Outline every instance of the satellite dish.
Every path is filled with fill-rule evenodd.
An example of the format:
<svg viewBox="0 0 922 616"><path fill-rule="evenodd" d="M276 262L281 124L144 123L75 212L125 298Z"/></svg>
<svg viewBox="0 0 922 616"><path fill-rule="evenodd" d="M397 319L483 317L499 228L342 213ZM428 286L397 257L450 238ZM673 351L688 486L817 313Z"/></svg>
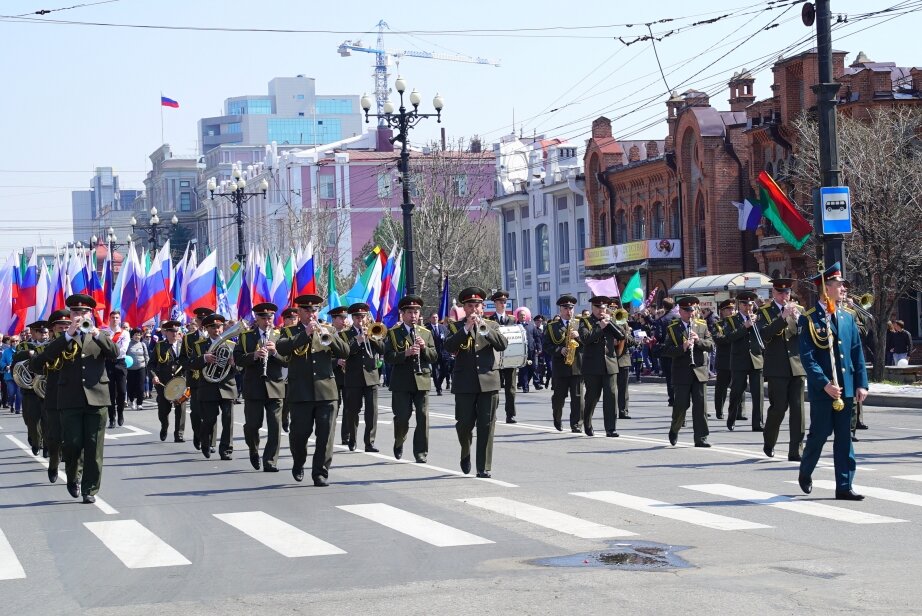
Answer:
<svg viewBox="0 0 922 616"><path fill-rule="evenodd" d="M802 8L802 20L805 26L810 27L814 25L815 21L815 16L816 12L813 3L808 3L803 4L805 5Z"/></svg>

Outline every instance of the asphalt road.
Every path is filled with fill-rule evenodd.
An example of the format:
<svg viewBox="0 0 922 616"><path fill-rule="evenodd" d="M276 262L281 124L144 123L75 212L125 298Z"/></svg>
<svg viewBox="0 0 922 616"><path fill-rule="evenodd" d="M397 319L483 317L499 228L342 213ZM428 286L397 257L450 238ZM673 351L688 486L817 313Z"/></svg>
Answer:
<svg viewBox="0 0 922 616"><path fill-rule="evenodd" d="M190 443L159 442L155 409L126 412L126 427L109 431L100 501L94 507L70 498L62 481L49 485L42 462L25 450L26 432L20 416L0 413L0 603L3 614L300 614L322 609L325 614L613 613L665 614L694 611L728 613L919 613L922 534L922 424L918 411L867 408L868 431L859 432L856 489L869 497L862 503L842 503L832 499L831 442L815 475L814 495L804 496L796 485L797 466L782 456L767 460L761 450L761 435L740 426L732 433L713 418L710 449L692 448L690 423L676 448L668 447L664 385L631 383L631 419L619 421L620 438L605 438L599 409L595 418L596 438L553 430L548 390L518 395L519 424L497 423L492 481L460 473L451 394L432 398L429 465L394 461L388 392L382 391L377 454L337 450L327 489L293 482L285 437L277 475L253 471L237 424L234 461L205 460ZM637 540L678 547L689 567L650 571L620 570L594 566L591 557L577 556L567 568L534 563L537 559L600 553ZM234 418L242 424L242 406Z"/></svg>

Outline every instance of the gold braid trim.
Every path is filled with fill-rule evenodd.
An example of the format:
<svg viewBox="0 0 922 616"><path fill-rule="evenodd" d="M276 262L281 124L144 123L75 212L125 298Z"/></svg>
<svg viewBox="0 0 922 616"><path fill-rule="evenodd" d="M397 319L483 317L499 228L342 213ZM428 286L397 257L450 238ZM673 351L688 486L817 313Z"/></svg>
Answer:
<svg viewBox="0 0 922 616"><path fill-rule="evenodd" d="M564 342L565 336L564 332L565 328L561 328L561 334L559 339L554 336L554 329L553 324L548 324L548 335L551 341L555 345L560 346ZM562 319L560 322L562 325Z"/></svg>
<svg viewBox="0 0 922 616"><path fill-rule="evenodd" d="M165 364L170 362L169 351L167 351L166 355L161 355L160 349L161 349L163 345L163 341L160 341L155 347L155 351L157 355L157 359L159 364ZM171 345L166 348L170 349Z"/></svg>
<svg viewBox="0 0 922 616"><path fill-rule="evenodd" d="M72 340L71 342L72 346L72 351L70 355L67 354L66 350L61 353L61 358L66 361L73 361L80 352L80 348L76 341Z"/></svg>
<svg viewBox="0 0 922 616"><path fill-rule="evenodd" d="M830 340L830 334L828 333L823 337L816 329L814 322L812 318L808 318L808 329L812 340L815 346L819 349L829 349Z"/></svg>

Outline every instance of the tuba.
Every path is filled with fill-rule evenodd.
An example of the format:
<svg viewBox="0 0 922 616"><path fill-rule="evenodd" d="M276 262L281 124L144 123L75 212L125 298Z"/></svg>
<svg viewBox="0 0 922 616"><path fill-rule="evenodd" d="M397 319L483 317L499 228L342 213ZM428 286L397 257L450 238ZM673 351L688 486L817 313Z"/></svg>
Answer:
<svg viewBox="0 0 922 616"><path fill-rule="evenodd" d="M45 375L38 374L34 378L32 384L32 388L33 390L39 398L44 399L47 393L47 379Z"/></svg>
<svg viewBox="0 0 922 616"><path fill-rule="evenodd" d="M249 331L245 322L241 320L233 326L222 333L220 337L212 343L207 352L215 355L217 359L216 363L210 364L206 364L202 371L202 375L205 380L211 383L218 383L223 381L230 375L232 368L231 361L233 352L234 344L230 339Z"/></svg>
<svg viewBox="0 0 922 616"><path fill-rule="evenodd" d="M23 360L14 364L12 368L12 378L18 387L25 390L32 390L35 376L28 367L29 360Z"/></svg>

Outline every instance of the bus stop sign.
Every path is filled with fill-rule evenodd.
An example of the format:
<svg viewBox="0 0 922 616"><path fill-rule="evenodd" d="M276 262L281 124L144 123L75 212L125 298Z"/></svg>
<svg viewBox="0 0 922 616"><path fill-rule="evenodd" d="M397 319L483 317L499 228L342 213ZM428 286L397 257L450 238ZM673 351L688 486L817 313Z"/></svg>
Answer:
<svg viewBox="0 0 922 616"><path fill-rule="evenodd" d="M838 186L836 187L821 187L819 193L820 202L819 206L822 223L822 235L841 234L848 234L852 233L850 193L848 187Z"/></svg>

